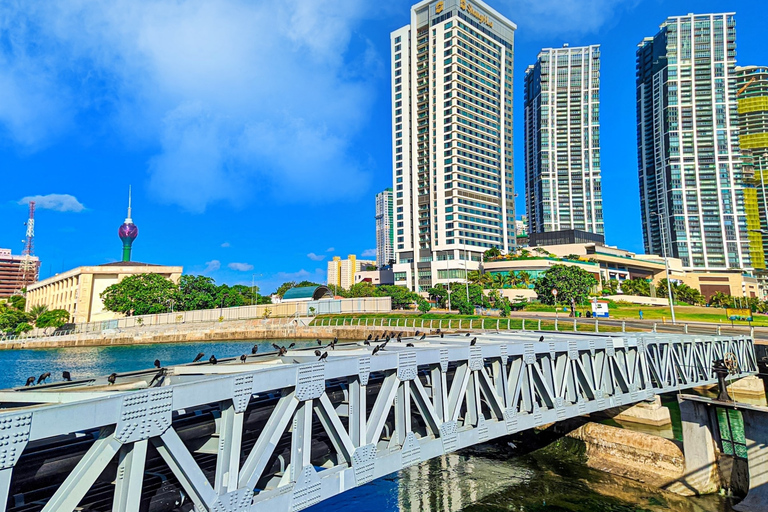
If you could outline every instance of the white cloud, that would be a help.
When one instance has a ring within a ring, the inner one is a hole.
[[[376,255],[376,250],[375,248],[373,249],[367,249],[363,251],[362,256],[363,257],[375,257]]]
[[[325,251],[328,252],[334,252],[335,250],[335,248],[334,247],[330,247]]]
[[[17,202],[21,205],[26,205],[31,201],[36,202],[36,208],[52,210],[62,212],[82,212],[86,207],[76,199],[78,198],[68,194],[49,194],[47,195],[26,196]]]
[[[93,0],[52,1],[48,2],[0,2],[0,29],[4,42],[0,47],[0,134],[5,130],[19,145],[34,146],[52,141],[52,134],[92,127],[77,126],[85,113],[98,109],[100,122],[125,138],[158,149],[148,166],[150,191],[159,199],[199,213],[214,201],[251,201],[254,182],[270,193],[292,200],[357,194],[370,180],[365,165],[350,155],[355,139],[373,104],[371,81],[384,70],[381,60],[358,27],[365,18],[374,16],[384,8],[372,7],[364,0],[270,0],[258,2],[243,0],[115,0],[106,3]],[[360,52],[349,51],[352,38],[363,39]]]
[[[518,30],[525,33],[543,37],[577,35],[595,33],[606,25],[612,23],[622,10],[630,10],[639,4],[641,0],[505,0],[506,8],[502,5],[499,10],[518,25]],[[550,41],[548,45],[560,46]]]
[[[239,271],[243,272],[252,270],[254,267],[253,265],[246,263],[242,263],[234,262],[228,264],[228,268],[232,270]]]
[[[211,260],[213,261],[206,262],[206,267],[203,271],[204,275],[205,274],[221,269],[221,262],[218,260]]]
[[[321,261],[325,259],[327,257],[324,255],[318,255],[313,252],[311,252],[307,254],[308,258],[314,261]]]
[[[222,249],[223,248],[227,248],[231,247],[231,244],[229,242],[225,242],[221,244]]]

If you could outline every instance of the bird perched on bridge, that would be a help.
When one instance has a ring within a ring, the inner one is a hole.
[[[240,361],[243,363],[245,363],[247,359],[247,356],[244,354],[240,356]]]
[[[444,338],[444,333],[441,332],[440,334],[440,338]]]
[[[543,342],[544,341],[544,337],[543,335],[539,338],[539,342]]]
[[[114,385],[116,381],[117,375],[116,373],[113,373],[108,376],[107,380],[109,384],[110,385]]]
[[[371,356],[372,355],[376,355],[381,349],[382,347],[381,345],[377,345],[373,348]]]
[[[416,332],[415,330],[414,337],[419,336],[420,332],[418,329]]]
[[[374,340],[374,343],[377,343],[379,341],[379,337],[377,334]]]
[[[328,352],[324,352],[320,357],[319,355],[319,361],[324,361],[326,360],[328,356]]]
[[[316,339],[318,346],[322,346],[323,343],[321,339],[318,338]]]
[[[199,361],[203,358],[205,354],[201,352],[200,353],[199,352],[195,358],[194,358],[192,362],[194,363]]]
[[[471,334],[472,333],[468,332],[464,335],[467,337],[469,337]]]
[[[296,346],[296,343],[291,343],[290,345],[289,343],[288,349],[290,349]]]
[[[150,382],[148,386],[149,387],[153,387],[155,383],[160,381],[166,374],[166,370],[167,369],[161,368],[159,372],[157,372],[157,373]]]
[[[157,368],[161,368],[161,361],[160,363],[159,359],[155,359],[154,363],[154,367]]]
[[[321,357],[322,353],[320,350],[315,350],[314,352],[315,356],[319,357],[320,355]]]
[[[474,337],[470,342],[470,346],[475,346],[477,341],[477,337]]]
[[[367,346],[370,346],[371,342],[370,344],[370,341],[366,340],[362,342],[364,343],[363,344]]]
[[[254,345],[251,350],[252,355],[253,354],[256,354],[258,351],[258,345]]]
[[[63,371],[62,373],[62,377],[64,381],[70,382],[72,380],[71,375],[69,371]]]
[[[406,347],[414,347],[414,344],[409,342],[409,343],[406,344]]]
[[[442,332],[440,328],[439,327],[436,331],[436,334],[441,334],[441,332]]]
[[[373,337],[372,333],[371,335],[370,333],[367,338],[367,341],[370,341]]]
[[[277,346],[279,345],[273,343],[272,346],[274,349],[278,351],[278,356],[281,357],[287,353],[288,349],[284,346]]]
[[[36,378],[33,376],[32,376],[27,379],[25,386],[29,386],[34,385]]]
[[[423,340],[426,338],[426,333],[425,333],[418,339]]]
[[[51,375],[51,373],[50,372],[46,372],[42,374],[41,374],[38,379],[37,382],[38,385],[45,382]]]
[[[336,339],[334,339],[334,340],[330,342],[327,346],[327,347],[333,349],[331,350],[335,350]]]
[[[215,355],[211,355],[211,356],[209,359],[209,363],[213,365],[214,365],[218,363],[217,357],[216,359]]]
[[[402,342],[401,335],[402,337],[401,333],[398,333],[397,338],[396,337],[397,342]]]

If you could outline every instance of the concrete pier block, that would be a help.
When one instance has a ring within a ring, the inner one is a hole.
[[[681,479],[668,487],[667,490],[686,496],[714,493],[719,490],[719,474],[717,470],[715,449],[709,412],[705,404],[692,401],[681,401],[680,406],[683,435],[683,450],[685,458],[685,473]]]
[[[737,380],[728,385],[729,392],[738,395],[748,395],[765,399],[766,395],[764,383],[758,376],[749,376]]]
[[[765,512],[768,508],[768,413],[754,410],[742,409],[742,415],[744,422],[749,471],[749,491],[745,499],[733,507],[739,512]]]
[[[671,418],[669,409],[661,404],[660,396],[655,396],[652,402],[641,402],[621,412],[614,417],[615,421],[657,426],[662,426],[671,424]]]

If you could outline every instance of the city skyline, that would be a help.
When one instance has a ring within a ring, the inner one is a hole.
[[[57,41],[77,54],[79,67],[69,75],[60,70],[50,75],[31,56],[24,62],[4,51],[5,71],[16,110],[0,112],[4,143],[1,148],[5,169],[26,178],[0,191],[0,245],[20,253],[26,207],[16,203],[24,197],[46,196],[38,212],[37,253],[43,259],[41,277],[80,265],[101,263],[120,258],[114,231],[125,215],[124,187],[134,183],[134,218],[143,231],[134,248],[134,260],[183,265],[188,273],[204,272],[222,282],[250,284],[252,272],[268,292],[283,280],[323,279],[326,261],[334,254],[363,253],[375,247],[373,193],[390,185],[389,75],[385,64],[389,59],[389,32],[404,24],[410,2],[396,2],[389,9],[351,9],[340,30],[341,38],[293,42],[312,51],[313,63],[299,74],[293,68],[281,71],[314,78],[326,76],[320,65],[332,68],[333,86],[353,84],[353,89],[334,89],[355,100],[351,113],[327,126],[328,139],[317,145],[302,144],[303,152],[326,155],[344,145],[342,162],[354,161],[357,171],[351,172],[349,164],[335,169],[331,158],[319,162],[335,174],[301,175],[282,182],[275,160],[286,166],[310,170],[295,152],[259,135],[271,149],[268,161],[230,162],[233,169],[262,168],[265,176],[249,183],[228,183],[221,173],[233,156],[225,151],[225,163],[195,149],[224,148],[233,127],[205,121],[212,112],[228,113],[232,107],[221,94],[211,95],[208,89],[219,88],[229,97],[243,90],[206,82],[207,89],[190,85],[195,75],[169,58],[180,53],[176,37],[145,51],[168,72],[161,76],[142,70],[141,80],[162,84],[160,97],[147,97],[149,89],[124,89],[136,86],[95,58],[94,49],[60,27],[40,47],[59,68],[68,60],[52,46]],[[737,65],[763,65],[768,58],[761,46],[757,6],[744,2],[641,2],[625,8],[604,1],[599,16],[589,9],[573,24],[544,23],[530,7],[503,1],[488,4],[517,24],[514,95],[516,191],[524,191],[522,137],[522,73],[543,46],[601,44],[604,70],[602,78],[602,164],[607,243],[642,252],[636,170],[634,103],[634,50],[643,37],[655,32],[665,17],[693,12],[736,11],[738,38]],[[346,113],[350,104],[318,107],[314,96],[300,100],[291,87],[287,97],[261,89],[247,95],[289,105],[291,112],[312,112],[304,126],[316,127],[333,106]],[[342,75],[339,69],[352,63],[363,64],[373,65],[370,81]],[[277,127],[276,135],[290,132],[293,145],[299,133],[317,142],[316,132],[295,124]],[[188,172],[168,175],[169,162],[178,164],[183,156],[209,167],[179,166]],[[93,68],[100,79],[76,91],[72,85]],[[134,107],[158,124],[148,127],[128,114]],[[101,40],[114,58],[124,41]],[[331,214],[332,223],[312,224],[318,210]],[[47,15],[40,10],[23,14],[42,23]],[[221,78],[230,77],[231,61],[222,63]],[[312,33],[311,25],[298,25],[300,38]],[[193,22],[179,14],[175,29]],[[516,203],[518,215],[525,210],[522,193]],[[174,96],[157,110],[148,111],[167,96]],[[63,93],[49,94],[48,84],[55,84]],[[111,97],[102,85],[119,85]],[[220,22],[224,14],[214,8],[213,18]],[[249,107],[248,113],[258,119],[261,112]],[[256,61],[263,62],[263,52],[256,52]],[[211,69],[204,58],[200,69]],[[553,16],[574,15],[566,10]],[[285,39],[287,31],[273,35]],[[189,251],[190,237],[197,238]],[[254,13],[257,22],[264,13]],[[55,198],[48,194],[71,195]]]

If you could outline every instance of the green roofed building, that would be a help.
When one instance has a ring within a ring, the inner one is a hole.
[[[291,288],[285,293],[282,302],[289,302],[310,301],[324,299],[331,299],[333,296],[327,286],[320,286],[298,287]]]

